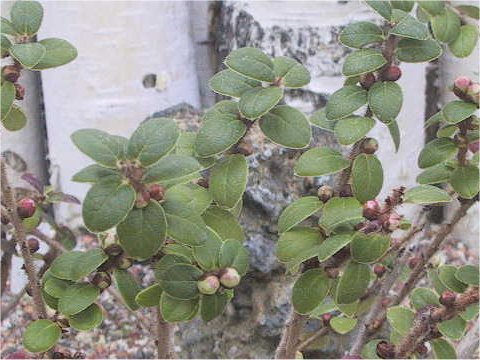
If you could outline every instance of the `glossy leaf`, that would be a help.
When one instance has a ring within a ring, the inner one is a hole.
[[[45,47],[45,54],[32,68],[32,70],[43,70],[60,66],[64,65],[72,61],[76,58],[78,54],[76,48],[71,44],[67,41],[63,39],[53,38],[48,38],[37,42]]]
[[[280,101],[283,96],[283,89],[274,86],[265,88],[259,87],[254,88],[243,93],[238,105],[240,113],[247,119],[254,120],[261,117],[271,110]]]
[[[144,289],[137,293],[135,300],[137,304],[143,307],[150,307],[159,306],[160,302],[160,298],[163,291],[159,284],[154,284]]]
[[[348,333],[354,329],[357,323],[357,319],[348,318],[344,317],[340,317],[336,316],[337,317],[333,317],[330,321],[329,324],[334,331],[339,334],[343,335]]]
[[[240,224],[233,214],[228,211],[215,206],[211,206],[203,215],[203,218],[206,224],[218,234],[222,240],[233,239],[243,242],[245,240],[245,236],[242,228]]]
[[[418,5],[426,12],[430,15],[432,16],[441,14],[444,10],[445,6],[445,1],[439,0],[420,0],[422,1],[417,1]]]
[[[160,310],[163,317],[165,321],[170,322],[177,322],[186,321],[190,319],[197,313],[199,306],[199,299],[188,299],[184,300],[171,297],[167,293],[163,292],[161,297],[160,304]]]
[[[276,254],[280,262],[286,264],[290,267],[294,267],[302,262],[315,256],[318,252],[319,248],[323,241],[323,237],[318,230],[311,228],[298,226],[282,234],[278,241]]]
[[[479,171],[478,167],[471,165],[466,166],[461,166],[455,169],[452,173],[450,179],[450,183],[455,191],[463,198],[467,199],[471,199],[477,195],[479,191]]]
[[[288,148],[292,148],[296,149],[305,148],[310,143],[312,134],[309,122],[304,114],[298,110],[287,105],[281,105],[274,108],[259,120],[259,126],[267,138],[273,142]]]
[[[121,174],[116,170],[104,167],[96,164],[92,164],[84,168],[72,176],[72,181],[77,182],[96,183],[102,180],[107,177],[112,177],[115,179],[121,180]]]
[[[352,85],[348,85],[338,90],[331,95],[328,102],[326,106],[326,113],[327,119],[332,120],[337,120],[346,117],[350,115],[361,107],[366,104],[367,100],[367,91],[358,86]]]
[[[209,81],[209,87],[215,92],[222,95],[238,98],[246,91],[261,85],[259,81],[247,78],[231,70],[227,69],[219,72],[214,75]]]
[[[171,212],[169,208],[165,208],[167,223],[167,232],[168,236],[182,244],[190,246],[200,246],[205,243],[209,235],[204,222],[200,215],[193,213],[190,209],[185,212],[181,210]]]
[[[382,29],[375,24],[371,22],[363,21],[359,21],[361,22],[356,22],[349,25],[342,30],[339,36],[340,42],[346,46],[354,48],[360,48],[366,45],[370,44],[384,41],[384,35]]]
[[[425,40],[429,38],[429,32],[427,26],[410,15],[400,10],[394,10],[397,14],[395,14],[397,18],[397,22],[394,27],[390,30],[389,34],[401,37],[406,38],[421,40]],[[398,17],[398,13],[401,15]]]
[[[152,267],[154,271],[156,279],[161,282],[162,273],[166,270],[171,266],[177,264],[191,264],[192,261],[187,257],[178,255],[166,254],[168,255],[163,256],[160,260],[153,264]]]
[[[469,265],[464,265],[457,269],[456,273],[455,274],[455,278],[465,284],[467,284],[475,286],[479,286],[480,281],[479,280],[479,266]]]
[[[398,59],[403,62],[413,63],[428,62],[436,59],[441,56],[443,51],[441,46],[439,45],[437,41],[431,39],[427,40],[403,39],[398,42],[396,50],[396,55]]]
[[[456,13],[449,9],[446,9],[443,13],[436,16],[431,19],[431,25],[432,31],[436,39],[445,43],[450,43],[456,39],[460,33],[460,27],[461,25],[459,16]]]
[[[101,165],[106,167],[115,169],[117,165],[117,161],[120,160],[124,152],[124,144],[119,141],[118,137],[113,136],[103,131],[94,129],[82,129],[74,132],[71,136],[73,142],[79,150]]]
[[[280,216],[278,222],[278,232],[281,233],[285,232],[289,230],[298,224],[312,215],[316,213],[323,207],[323,203],[317,197],[313,196],[306,196],[308,197],[303,197],[295,201],[286,207]]]
[[[467,289],[467,285],[457,279],[455,276],[457,269],[454,265],[443,265],[438,268],[438,275],[439,279],[444,286],[453,291],[458,293],[462,293]]]
[[[467,323],[461,316],[457,316],[449,320],[443,321],[438,324],[438,331],[443,335],[453,340],[461,340],[465,333]]]
[[[138,310],[139,306],[135,300],[138,293],[142,290],[140,286],[136,281],[132,274],[126,270],[114,269],[113,275],[116,285],[125,304],[127,308],[133,311]]]
[[[420,152],[418,160],[418,166],[422,169],[430,167],[436,165],[453,157],[458,151],[456,143],[452,139],[446,138],[438,138],[426,144],[424,148]]]
[[[453,169],[442,164],[438,164],[431,167],[428,167],[417,176],[416,181],[420,184],[437,184],[441,183],[446,182],[450,179]]]
[[[313,113],[309,119],[309,121],[312,125],[320,128],[327,131],[334,131],[334,128],[337,120],[331,120],[327,119],[326,114],[326,109],[325,107]]]
[[[329,237],[322,242],[318,248],[318,259],[321,263],[326,260],[335,254],[351,242],[353,238],[352,234],[347,233],[343,234],[339,234]]]
[[[440,305],[439,301],[439,297],[437,293],[432,290],[428,288],[416,287],[410,295],[410,303],[413,308],[418,311],[420,309],[428,305]]]
[[[165,200],[162,204],[163,207],[170,212],[174,212],[174,209],[183,208],[190,210],[194,213],[201,214],[209,207],[212,201],[211,195],[207,189],[196,184],[190,184],[178,184],[168,189],[165,194]]]
[[[379,14],[387,20],[391,19],[392,12],[392,8],[389,1],[367,0],[366,3],[371,7]]]
[[[74,284],[73,282],[56,278],[52,276],[46,280],[43,289],[47,294],[53,297],[58,299],[62,297],[67,289],[72,285]]]
[[[49,270],[54,277],[66,280],[77,281],[90,274],[108,259],[108,257],[102,249],[93,249],[85,252],[75,251],[66,252],[55,258]]]
[[[379,69],[387,63],[387,61],[384,57],[381,51],[373,49],[361,49],[353,52],[346,57],[342,70],[342,73],[346,76],[355,76],[363,74],[372,72]]]
[[[447,340],[440,338],[439,339],[435,339],[431,341],[430,341],[436,359],[456,359],[457,357],[455,349],[452,344],[450,344]]]
[[[147,170],[144,175],[143,181],[148,184],[153,183],[164,183],[176,179],[180,179],[199,172],[203,168],[194,157],[174,154],[175,155],[168,155],[163,157]]]
[[[32,322],[27,326],[23,335],[23,344],[27,350],[33,353],[40,353],[45,352],[52,348],[56,344],[59,339],[61,335],[61,330],[59,326],[52,321],[45,319],[41,319]]]
[[[377,82],[371,87],[368,93],[368,103],[374,115],[381,121],[388,124],[396,119],[402,107],[403,101],[403,95],[400,87],[396,82],[388,81],[383,82]]]
[[[228,208],[233,208],[241,199],[246,188],[248,172],[248,168],[246,160],[243,155],[230,155],[225,157],[221,160],[212,168],[210,176],[210,184],[209,188],[213,198],[220,206]]]
[[[350,245],[351,254],[353,259],[357,262],[362,263],[374,263],[384,255],[390,246],[390,238],[387,236],[379,234],[365,234],[360,232],[356,232]]]
[[[430,185],[421,185],[409,189],[405,192],[404,197],[404,203],[411,203],[425,205],[450,202],[452,200],[448,193],[444,190],[440,188]]]
[[[198,298],[199,292],[197,286],[197,282],[203,274],[198,268],[188,264],[174,264],[159,274],[164,292],[173,297],[178,299],[187,300]]]
[[[218,292],[212,295],[203,295],[201,299],[200,306],[200,313],[203,321],[207,322],[212,320],[218,316],[222,314],[225,308],[228,303],[228,297],[227,293],[218,293]]]
[[[212,270],[218,268],[218,265],[220,250],[222,246],[222,239],[213,231],[209,231],[209,236],[205,243],[201,246],[197,246],[193,247],[193,256],[196,261],[201,268],[205,270]]]
[[[242,244],[236,240],[231,239],[224,241],[220,248],[218,260],[220,268],[232,267],[237,270],[240,275],[243,275],[247,272],[249,263],[248,255],[248,251],[244,248]]]
[[[276,77],[281,79],[283,86],[290,88],[298,88],[302,87],[306,85],[310,82],[310,75],[307,69],[301,64],[293,59],[286,57],[281,56],[273,58],[274,72]]]
[[[337,228],[347,226],[353,226],[362,221],[363,219],[362,212],[362,206],[355,198],[347,197],[340,198],[338,197],[334,197],[325,204],[322,211],[322,215],[318,224],[328,232],[335,231]]]
[[[445,121],[451,124],[456,124],[466,119],[476,112],[477,109],[475,104],[457,100],[450,102],[443,107],[442,112],[443,117]]]
[[[42,44],[38,43],[19,43],[13,45],[10,49],[10,55],[13,57],[25,67],[30,69],[39,63],[41,59],[45,56],[46,52],[46,48]]]
[[[258,49],[250,47],[245,47],[233,51],[228,55],[224,62],[230,69],[246,77],[260,81],[271,82],[275,81],[275,74],[273,70],[274,66],[272,60],[264,53]]]
[[[81,283],[77,284],[74,284],[68,287],[60,298],[58,304],[58,308],[59,312],[67,316],[73,315],[77,314],[82,311],[89,307],[96,300],[100,293],[98,288],[88,283]]]
[[[476,26],[468,24],[461,26],[459,35],[453,42],[449,43],[449,48],[452,53],[457,57],[462,58],[469,56],[474,50],[478,40],[478,30]]]
[[[86,331],[91,330],[97,327],[101,324],[103,320],[103,315],[102,310],[97,304],[93,304],[84,310],[74,315],[69,316],[68,320],[71,327],[77,330],[82,331]]]
[[[336,288],[335,299],[337,304],[351,304],[361,297],[367,288],[370,281],[370,269],[368,265],[358,263],[354,261],[350,261],[345,268]]]
[[[373,119],[366,117],[354,116],[349,117],[338,120],[335,124],[334,131],[336,137],[338,141],[341,145],[350,145],[361,139],[374,127],[375,123]]]
[[[347,168],[350,164],[350,162],[344,158],[340,152],[326,147],[314,148],[307,151],[301,155],[295,167],[295,174],[298,176],[321,176],[335,173]]]
[[[302,314],[306,314],[312,311],[321,303],[327,295],[330,288],[331,282],[324,270],[320,269],[310,269],[303,273],[297,280],[294,285],[292,292],[292,302],[296,312]]]
[[[382,189],[383,183],[383,171],[382,164],[375,155],[361,154],[354,159],[351,172],[352,180],[352,189],[355,197],[362,203],[364,203],[369,200],[375,199]]]
[[[1,17],[1,21],[0,26],[1,34],[12,35],[17,35],[17,31],[14,27],[12,23],[7,19],[3,17]]]
[[[13,4],[10,13],[11,23],[19,34],[28,35],[30,36],[36,34],[39,29],[42,22],[43,16],[43,7],[39,2],[35,1],[18,1]]]

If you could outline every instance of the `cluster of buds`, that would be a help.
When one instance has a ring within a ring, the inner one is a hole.
[[[444,290],[441,295],[439,299],[439,302],[443,305],[449,307],[447,306],[451,306],[455,303],[456,299],[456,293],[450,290]]]
[[[232,268],[225,268],[215,273],[209,273],[204,275],[197,283],[198,290],[203,294],[208,295],[213,295],[219,290],[222,285],[223,288],[230,289],[236,287],[240,282],[241,278],[239,274],[236,269]]]
[[[387,204],[383,208],[377,200],[368,200],[363,206],[363,216],[369,221],[359,224],[358,229],[359,230],[365,233],[379,232],[381,231],[392,232],[400,228],[402,220],[402,216],[395,212],[393,208]]]
[[[150,200],[161,201],[164,199],[165,193],[165,189],[162,185],[158,184],[152,184],[147,187],[143,187],[143,188],[137,191],[137,195],[135,205],[137,208],[141,208],[145,207],[149,204]]]
[[[97,268],[97,271],[92,278],[91,283],[96,286],[102,290],[110,286],[112,282],[111,278],[110,273],[113,269],[122,269],[126,270],[133,265],[132,259],[128,257],[124,252],[122,247],[118,244],[112,244],[103,249],[108,256],[108,260]]]
[[[359,81],[360,85],[366,90],[370,89],[371,86],[380,79],[384,81],[396,81],[400,78],[402,74],[401,70],[398,66],[394,65],[390,65],[383,69],[383,70],[377,78],[374,73],[369,73],[361,75]]]
[[[17,202],[17,212],[20,218],[23,219],[28,218],[33,216],[36,210],[37,206],[36,201],[31,198],[23,198]]]
[[[25,88],[17,82],[20,77],[21,73],[21,67],[15,64],[16,65],[8,65],[3,67],[2,70],[2,76],[4,80],[11,82],[14,84],[16,90],[16,94],[15,96],[17,100],[23,100],[25,95]]]
[[[465,76],[460,76],[455,79],[453,89],[454,94],[461,99],[465,101],[472,102],[478,105],[480,101],[480,83],[474,83],[472,80]]]

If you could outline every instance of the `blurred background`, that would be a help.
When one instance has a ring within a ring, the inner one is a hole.
[[[25,73],[21,79],[27,90],[23,104],[29,119],[27,127],[17,133],[1,132],[2,151],[15,151],[25,159],[29,170],[61,191],[84,198],[88,185],[71,182],[72,175],[90,163],[89,159],[74,148],[69,135],[79,128],[96,128],[127,137],[146,117],[156,114],[173,116],[183,128],[196,128],[203,111],[219,100],[208,87],[208,79],[221,68],[224,57],[233,49],[246,46],[259,47],[271,56],[285,55],[297,59],[309,69],[313,79],[307,87],[287,92],[286,102],[308,114],[324,106],[329,95],[343,85],[341,66],[349,50],[338,43],[337,35],[344,26],[359,20],[382,20],[360,1],[271,1],[41,1],[46,12],[38,39],[57,36],[67,39],[78,49],[78,58],[68,65],[38,73]],[[251,171],[242,220],[246,230],[246,244],[251,254],[251,271],[227,313],[207,326],[198,321],[182,326],[176,339],[180,357],[234,357],[257,358],[271,357],[289,309],[289,279],[275,259],[276,219],[283,208],[300,194],[314,192],[318,185],[332,181],[330,177],[306,180],[293,178],[293,164],[301,152],[276,148],[254,132],[251,140],[256,151],[249,159]],[[395,153],[387,129],[378,125],[370,133],[381,143],[379,155],[383,163],[385,175],[383,198],[395,186],[412,186],[419,171],[416,162],[419,151],[434,132],[424,130],[424,121],[453,97],[447,89],[458,75],[465,75],[478,80],[478,47],[468,59],[456,59],[446,53],[439,59],[429,64],[401,64],[403,75],[399,81],[404,93],[404,105],[399,118],[402,140],[399,152]],[[132,329],[118,332],[107,324],[83,341],[84,346],[110,346],[112,342],[129,337],[130,344],[117,345],[117,357],[145,357],[153,347],[144,337],[134,338]],[[462,248],[478,252],[478,205],[457,228],[453,237]],[[53,210],[58,223],[77,227],[82,225],[81,207],[63,203]],[[13,292],[24,288],[23,271],[13,271],[10,285]],[[315,129],[313,144],[330,144],[334,141],[327,132]],[[442,221],[452,209],[447,208],[436,211],[436,221]],[[116,313],[114,321],[127,322],[128,314]],[[8,14],[10,2],[1,1],[2,14]],[[418,209],[405,207],[403,213],[413,216]],[[79,334],[71,343],[83,344]],[[112,335],[103,335],[107,326]]]

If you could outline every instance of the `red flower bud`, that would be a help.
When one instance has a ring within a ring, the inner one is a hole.
[[[368,90],[376,81],[375,75],[372,73],[368,73],[360,76],[360,83],[362,87],[366,90]]]
[[[380,212],[381,208],[379,202],[376,200],[368,200],[363,206],[363,216],[368,219],[371,220],[375,220],[378,216]]]
[[[30,253],[34,253],[38,251],[40,247],[40,243],[39,243],[38,239],[34,238],[28,238],[26,242],[27,248],[29,249]]]
[[[330,200],[333,196],[334,195],[334,191],[332,187],[327,185],[323,185],[318,189],[317,194],[318,198],[324,203],[325,203]]]
[[[220,277],[219,279],[221,284],[226,288],[232,288],[238,285],[241,279],[241,278],[236,269],[232,268],[225,268],[221,273]]]
[[[135,207],[138,208],[143,208],[147,206],[149,202],[151,197],[149,192],[145,190],[144,190],[137,192],[137,195],[135,203]]]
[[[220,286],[220,283],[218,277],[213,275],[210,275],[203,279],[204,280],[199,280],[197,283],[197,287],[200,292],[201,293],[207,295],[211,295],[216,293]]]
[[[198,185],[207,189],[209,188],[209,181],[207,180],[208,179],[202,178],[197,181],[197,185]]]
[[[394,65],[390,65],[392,66],[387,67],[383,73],[383,79],[387,81],[396,81],[400,78],[402,74],[401,70],[398,66]]]
[[[458,76],[454,81],[454,87],[461,91],[465,93],[472,82],[468,77],[464,76]]]
[[[245,156],[249,156],[253,154],[253,147],[251,143],[241,142],[236,148],[236,153],[241,154]]]
[[[16,92],[15,96],[16,100],[23,100],[25,95],[25,88],[21,85],[18,83],[16,83],[14,84]]]
[[[151,197],[153,199],[157,201],[160,201],[164,199],[165,193],[165,188],[161,185],[157,184],[154,184],[150,185],[148,190]]]
[[[380,341],[377,345],[376,352],[379,357],[386,359],[391,359],[395,358],[395,348],[393,344],[389,343],[386,341]]]
[[[22,198],[17,204],[17,212],[19,216],[23,219],[28,218],[33,216],[36,210],[36,203],[33,199],[29,198]]]
[[[480,145],[480,141],[474,141],[476,142],[469,143],[468,147],[471,152],[473,153],[477,153],[479,151]]]
[[[374,272],[377,277],[381,278],[384,274],[386,271],[386,267],[384,265],[380,264],[376,264],[373,269]]]
[[[456,293],[450,290],[444,290],[441,295],[439,299],[439,301],[442,305],[446,306],[450,306],[454,304],[457,296]]]
[[[331,313],[326,313],[321,316],[321,317],[324,325],[328,325],[333,316]]]
[[[2,70],[2,74],[4,79],[8,81],[13,83],[17,82],[20,76],[20,71],[16,66],[12,65],[6,65]]]
[[[470,85],[467,90],[467,94],[472,100],[474,102],[477,104],[479,103],[480,95],[480,84],[476,83],[474,83]]]

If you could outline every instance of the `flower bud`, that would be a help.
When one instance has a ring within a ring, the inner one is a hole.
[[[236,153],[241,154],[245,156],[249,156],[253,154],[253,147],[251,143],[242,141],[236,148]]]
[[[450,306],[454,304],[456,300],[456,293],[450,290],[444,290],[441,295],[439,299],[439,301],[442,305],[446,306]]]
[[[222,272],[220,276],[220,283],[226,288],[232,288],[238,285],[241,279],[241,278],[236,269],[232,268],[225,268]]]
[[[383,276],[386,271],[386,267],[384,265],[380,264],[376,264],[373,269],[374,272],[377,277],[380,278]]]
[[[366,138],[362,143],[361,148],[361,152],[365,153],[366,154],[373,154],[378,150],[379,146],[378,142],[376,139],[372,138]]]
[[[220,286],[220,283],[218,277],[213,275],[210,275],[203,279],[204,280],[199,280],[197,283],[197,287],[200,292],[201,293],[207,295],[211,295],[216,293]]]
[[[129,258],[124,256],[122,256],[116,259],[116,264],[119,269],[127,269],[133,265],[133,263],[132,259]]]
[[[2,75],[4,79],[8,81],[13,83],[17,82],[20,76],[20,71],[16,66],[12,65],[6,65],[2,70]]]
[[[16,92],[15,96],[16,100],[23,100],[25,95],[25,88],[21,85],[19,83],[15,83],[14,85]]]
[[[381,341],[377,344],[376,351],[377,355],[382,358],[387,359],[391,359],[395,358],[395,348],[393,344],[389,343],[386,341]]]
[[[376,200],[368,200],[363,206],[363,216],[368,219],[371,220],[375,220],[378,216],[380,212],[381,208],[379,202]]]
[[[208,189],[209,187],[209,182],[208,180],[204,178],[200,178],[197,182],[197,186],[198,185],[204,188]]]
[[[401,221],[401,216],[395,213],[391,213],[388,218],[386,222],[385,220],[384,227],[385,229],[390,231],[394,231],[400,227]]]
[[[150,185],[148,190],[151,198],[157,201],[160,201],[164,199],[165,193],[165,189],[162,185],[158,184],[153,184],[151,185]]]
[[[29,198],[24,198],[17,202],[17,212],[19,216],[23,219],[28,218],[33,216],[36,210],[36,203],[33,199]]]
[[[477,104],[479,103],[480,97],[480,84],[476,83],[474,83],[470,85],[467,90],[467,94],[472,100],[474,102]]]
[[[109,245],[104,249],[105,253],[109,256],[114,257],[121,255],[123,252],[123,248],[118,244],[113,244]]]
[[[360,83],[362,87],[366,90],[368,90],[376,81],[375,75],[372,73],[368,73],[360,76]]]
[[[477,153],[479,151],[480,145],[480,141],[474,141],[476,142],[469,143],[468,147],[471,152],[473,153]]]
[[[324,325],[328,325],[333,316],[331,313],[325,313],[324,315],[323,313],[321,317]]]
[[[454,87],[462,92],[464,92],[465,93],[472,82],[471,81],[468,77],[464,76],[458,76],[454,81]]]
[[[149,202],[151,197],[148,191],[144,190],[140,191],[138,191],[137,194],[135,203],[135,207],[138,208],[143,208],[147,206]]]
[[[419,256],[413,256],[409,258],[408,263],[408,267],[413,270],[413,269],[417,267],[421,260]]]
[[[106,272],[97,272],[94,276],[91,281],[92,284],[102,290],[108,288],[111,284],[112,282],[110,274]]]
[[[390,65],[392,66],[387,67],[383,73],[383,79],[386,81],[396,81],[400,78],[402,74],[401,70],[398,66],[394,65]]]
[[[39,243],[38,239],[34,238],[28,238],[26,242],[27,247],[29,250],[29,252],[33,254],[34,253],[38,251],[40,247],[40,243]]]
[[[429,350],[428,351],[428,347],[424,344],[426,343],[420,343],[416,348],[415,350],[418,354],[422,356],[427,354]]]
[[[334,195],[334,191],[332,187],[327,185],[323,185],[318,189],[317,194],[318,198],[324,203],[325,203],[330,200],[333,196]]]

